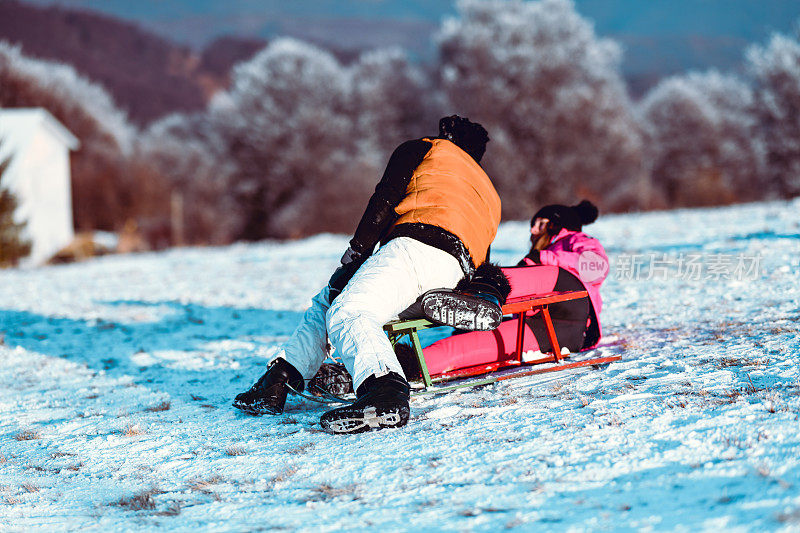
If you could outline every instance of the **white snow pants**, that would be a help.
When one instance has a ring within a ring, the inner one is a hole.
[[[415,302],[420,295],[430,289],[454,287],[463,275],[459,262],[446,252],[408,237],[398,237],[383,246],[362,265],[332,305],[328,304],[329,288],[325,288],[313,298],[311,307],[306,311],[300,324],[275,357],[282,357],[299,371],[306,380],[312,378],[327,356],[327,339],[332,344],[353,379],[354,390],[372,374],[380,376],[392,371],[404,375],[391,344],[382,326]]]

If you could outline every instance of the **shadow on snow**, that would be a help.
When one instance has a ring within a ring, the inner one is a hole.
[[[293,311],[247,308],[211,307],[179,302],[120,301],[98,302],[102,306],[139,308],[146,312],[159,311],[161,316],[155,320],[136,319],[128,321],[55,317],[8,309],[0,309],[0,332],[7,347],[19,347],[44,355],[64,358],[113,377],[130,376],[135,384],[156,388],[173,396],[217,396],[226,403],[232,398],[231,393],[247,387],[263,372],[266,352],[281,343],[299,323],[302,313]]]

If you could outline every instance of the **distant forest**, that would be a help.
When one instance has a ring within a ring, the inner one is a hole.
[[[105,16],[56,8],[37,8],[11,0],[0,1],[0,107],[41,106],[49,110],[82,140],[82,149],[72,156],[76,228],[117,230],[134,220],[154,246],[182,243],[224,243],[240,240],[298,237],[322,231],[351,232],[393,148],[403,140],[435,134],[437,117],[457,113],[484,123],[492,138],[483,163],[499,189],[505,219],[526,219],[542,204],[590,199],[606,211],[713,205],[800,195],[800,44],[796,35],[778,35],[750,46],[737,72],[695,72],[667,77],[635,100],[621,74],[622,52],[615,41],[596,35],[591,22],[577,13],[571,0],[469,0],[461,3],[456,17],[443,23],[434,37],[439,52],[434,64],[417,64],[400,48],[369,50],[345,57],[303,41],[281,38],[268,42],[222,38],[198,54],[129,24]],[[181,236],[174,235],[177,204]]]

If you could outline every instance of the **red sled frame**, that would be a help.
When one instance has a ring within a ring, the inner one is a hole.
[[[601,365],[620,360],[622,356],[610,356],[570,361],[564,361],[570,357],[561,354],[561,350],[549,311],[549,305],[561,302],[588,297],[588,291],[553,292],[533,297],[523,297],[510,300],[502,307],[504,315],[516,315],[517,327],[515,358],[451,371],[431,376],[427,368],[418,334],[419,330],[440,326],[424,318],[391,321],[383,327],[393,346],[404,336],[408,335],[420,365],[423,383],[427,391],[434,384],[488,374],[501,370],[552,363],[553,366],[492,376],[484,379],[447,387],[437,387],[435,392],[457,388],[485,385],[513,378],[594,365]],[[525,331],[525,319],[528,314],[539,311],[545,323],[548,337],[553,351],[551,356],[523,362],[522,353]]]

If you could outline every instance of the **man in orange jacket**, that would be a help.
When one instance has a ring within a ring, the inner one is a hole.
[[[452,288],[465,276],[469,278],[488,258],[489,246],[496,234],[500,218],[500,200],[489,178],[479,164],[489,138],[482,125],[454,115],[439,120],[439,136],[407,141],[394,151],[337,270],[326,287],[314,298],[301,323],[270,365],[266,373],[247,391],[236,397],[233,405],[252,414],[281,414],[290,387],[301,391],[305,381],[313,377],[328,354],[329,340],[352,376],[357,399],[353,404],[327,412],[320,418],[324,429],[336,433],[352,433],[385,427],[404,426],[409,418],[409,387],[391,344],[382,329],[384,324],[414,303],[426,291],[438,288]]]

